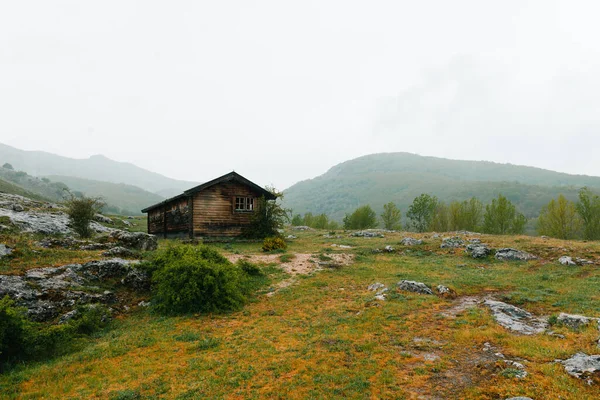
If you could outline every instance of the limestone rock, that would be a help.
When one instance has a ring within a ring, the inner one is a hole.
[[[563,265],[573,266],[577,265],[570,256],[563,256],[559,258],[558,262]]]
[[[416,293],[429,295],[433,295],[432,290],[423,283],[419,282],[406,280],[403,280],[397,283],[399,289],[402,290]]]
[[[589,355],[580,352],[575,354],[570,358],[566,360],[556,360],[565,367],[566,372],[570,375],[580,379],[585,379],[590,385],[593,381],[592,376],[596,375],[597,377],[600,372],[600,355]]]
[[[483,244],[468,244],[465,251],[469,254],[470,254],[472,258],[476,259],[483,258],[487,257],[491,252],[491,251],[489,247]]]
[[[503,302],[488,299],[484,301],[485,305],[490,308],[494,318],[500,325],[510,330],[527,335],[531,335],[544,332],[547,326],[547,322],[541,319],[535,317],[530,313],[525,310]]]
[[[375,282],[377,283],[370,284],[367,289],[370,291],[377,291],[386,287],[385,285],[379,282]]]
[[[381,232],[377,231],[366,230],[364,231],[360,231],[354,232],[349,236],[355,237],[376,238],[384,238],[384,236]]]
[[[537,259],[537,257],[529,253],[511,248],[503,248],[496,251],[495,258],[499,260],[504,260],[525,261],[533,260]]]
[[[557,319],[557,323],[568,327],[572,329],[579,329],[584,327],[591,323],[594,318],[587,317],[582,315],[568,314],[564,313],[560,313]]]
[[[383,250],[385,252],[391,253],[395,251],[395,249],[390,245],[386,245]]]
[[[124,247],[118,246],[116,246],[102,253],[103,256],[116,257],[133,257],[137,254],[135,252],[131,250]]]
[[[419,239],[415,239],[410,237],[404,237],[399,243],[405,246],[410,246],[419,245],[423,244],[423,241]]]
[[[134,249],[143,251],[147,251],[156,250],[158,243],[156,236],[152,235],[142,232],[127,232],[119,230],[114,230],[116,231],[111,232],[109,236],[111,240],[113,240],[122,246]]]
[[[460,237],[456,236],[455,237],[449,238],[444,238],[440,247],[441,248],[457,248],[462,247],[464,246],[464,242]]]
[[[127,275],[122,279],[121,283],[126,286],[130,287],[136,290],[146,291],[150,289],[151,283],[151,278],[148,272],[138,268],[131,268],[127,273]]]
[[[108,224],[114,224],[114,221],[110,218],[98,213],[94,216],[94,220],[98,222],[100,222]]]
[[[0,243],[0,258],[7,256],[11,254],[13,250],[9,247],[4,244]]]
[[[441,285],[437,285],[435,289],[438,295],[445,298],[454,298],[458,297],[456,291],[450,288],[440,284]]]

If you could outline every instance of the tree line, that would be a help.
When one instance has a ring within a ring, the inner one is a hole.
[[[370,205],[361,206],[345,216],[343,222],[343,229],[364,229],[382,227],[386,229],[395,230],[404,229],[419,232],[434,231],[441,232],[462,230],[495,234],[523,234],[528,220],[509,199],[500,194],[488,204],[484,205],[476,196],[464,201],[453,201],[448,204],[429,194],[422,194],[415,198],[406,211],[407,220],[402,226],[402,211],[392,202],[385,204],[379,217]],[[600,240],[600,197],[587,188],[581,188],[577,202],[570,201],[561,195],[543,207],[537,220],[536,229],[538,234],[563,239],[573,239]],[[296,214],[292,220],[292,225],[304,225],[319,229],[338,229],[339,225],[336,221],[330,220],[326,214],[315,215],[308,213],[303,216]]]

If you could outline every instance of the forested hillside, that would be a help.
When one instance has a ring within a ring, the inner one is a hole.
[[[536,217],[544,205],[561,193],[571,200],[575,200],[580,187],[587,186],[600,191],[600,178],[587,176],[565,174],[537,168],[479,161],[461,161],[422,156],[406,153],[386,153],[366,156],[345,162],[333,167],[322,176],[300,182],[285,190],[284,204],[296,213],[311,212],[317,214],[324,213],[339,221],[347,214],[362,204],[370,204],[377,212],[381,212],[383,205],[391,201],[405,211],[415,197],[422,193],[429,193],[448,203],[454,200],[464,200],[476,196],[486,204],[499,194],[506,196],[529,218]]]

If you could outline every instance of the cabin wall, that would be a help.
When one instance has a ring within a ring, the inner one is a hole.
[[[215,185],[194,194],[193,201],[193,232],[194,236],[211,237],[231,237],[240,235],[244,226],[249,225],[254,212],[236,212],[234,209],[235,197],[254,197],[255,209],[260,195],[249,187],[236,182],[228,182]]]
[[[184,236],[188,234],[190,226],[191,211],[188,197],[183,197],[174,200],[166,204],[151,210],[148,213],[148,233],[153,234],[167,234],[169,237],[174,236]]]

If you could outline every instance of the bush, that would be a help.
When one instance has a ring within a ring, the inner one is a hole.
[[[240,259],[237,263],[237,264],[241,269],[242,271],[248,275],[253,276],[257,276],[262,274],[262,272],[258,266],[246,260]]]
[[[91,237],[93,232],[90,227],[90,224],[93,220],[96,213],[100,212],[104,204],[99,198],[77,197],[71,194],[71,198],[64,203],[67,207],[67,211],[72,227],[80,237],[85,238]]]
[[[286,249],[287,245],[284,239],[280,237],[270,237],[265,239],[262,246],[262,250],[266,252],[282,249]]]
[[[276,200],[268,200],[263,196],[259,198],[252,217],[251,223],[242,231],[243,237],[260,239],[278,234],[278,230],[283,228],[284,224],[289,221],[289,210],[284,209],[281,205],[277,203],[277,199],[282,198],[282,194],[277,192],[274,188],[269,190],[276,196]]]
[[[240,267],[232,264],[214,249],[207,246],[174,245],[156,253],[154,260],[154,270],[152,278],[155,292],[154,306],[157,311],[168,314],[175,314],[195,312],[220,312],[234,310],[242,306],[246,300],[247,288],[243,272]]]
[[[352,214],[346,214],[343,221],[344,223],[344,229],[362,229],[373,228],[377,227],[377,218],[376,214],[369,205],[365,205],[357,208]]]

